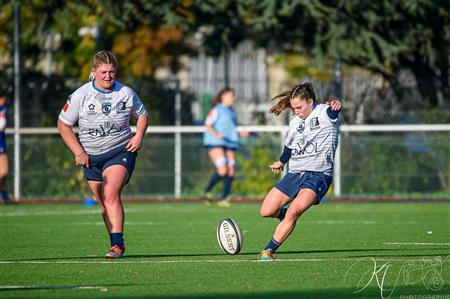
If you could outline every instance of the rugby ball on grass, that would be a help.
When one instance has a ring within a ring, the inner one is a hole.
[[[217,238],[219,245],[224,252],[228,254],[233,255],[238,254],[242,248],[243,244],[243,235],[241,230],[238,224],[233,220],[229,218],[225,218],[218,223],[217,230]]]

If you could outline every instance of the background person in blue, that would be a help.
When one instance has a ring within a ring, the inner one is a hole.
[[[7,188],[6,183],[6,179],[9,171],[9,167],[7,154],[6,149],[6,139],[5,132],[7,124],[6,103],[6,96],[1,90],[0,99],[0,191],[3,202],[6,204],[10,203],[8,196]]]
[[[213,109],[209,112],[205,121],[205,125],[207,130],[204,135],[203,144],[208,150],[209,157],[216,167],[216,171],[211,177],[205,191],[205,196],[209,203],[212,198],[211,190],[219,181],[223,180],[223,187],[221,199],[217,204],[222,207],[229,207],[231,204],[228,197],[231,191],[231,188],[235,173],[235,152],[238,147],[238,143],[239,135],[237,131],[237,116],[235,111],[232,106],[236,100],[235,92],[233,88],[226,87],[217,94],[213,101]],[[241,132],[241,136],[248,136],[248,132]]]

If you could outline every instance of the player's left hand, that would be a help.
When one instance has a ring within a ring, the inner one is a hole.
[[[142,139],[137,136],[134,136],[129,142],[126,147],[126,150],[130,152],[136,152],[141,148],[142,144]]]
[[[327,100],[326,105],[330,106],[332,110],[336,111],[340,111],[342,109],[342,105],[340,101],[336,100],[331,100],[333,101],[328,101]]]

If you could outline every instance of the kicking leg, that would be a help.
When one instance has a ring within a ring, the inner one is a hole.
[[[295,227],[297,221],[300,216],[315,203],[317,197],[315,192],[310,189],[302,189],[291,203],[288,209],[284,218],[278,225],[272,238],[264,249],[258,257],[259,260],[265,261],[269,261],[273,260],[272,255],[291,233]]]

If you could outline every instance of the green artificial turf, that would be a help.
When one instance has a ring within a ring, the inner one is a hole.
[[[110,261],[103,258],[108,248],[109,242],[98,208],[74,204],[17,205],[0,207],[0,298],[406,298],[418,298],[422,296],[450,299],[450,205],[446,203],[330,203],[313,207],[301,217],[294,232],[278,251],[274,262],[256,262],[256,256],[270,239],[277,223],[275,219],[263,219],[258,215],[259,204],[236,204],[227,209],[199,204],[178,203],[144,204],[126,204],[126,258]],[[244,245],[240,255],[230,256],[222,252],[216,241],[216,226],[220,220],[227,217],[233,218],[244,231]]]

